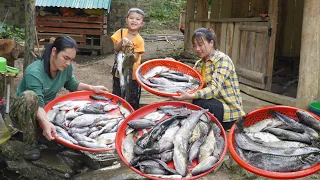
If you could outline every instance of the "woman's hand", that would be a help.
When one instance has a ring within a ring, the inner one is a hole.
[[[106,87],[102,86],[90,86],[91,88],[90,89],[96,93],[98,94],[101,93],[108,93],[108,89]]]
[[[56,134],[56,129],[54,125],[50,122],[48,121],[46,121],[42,123],[43,135],[44,137],[45,135],[46,139],[50,141],[55,139],[57,132]]]
[[[194,94],[190,94],[184,91],[178,91],[176,92],[180,94],[180,96],[173,96],[172,99],[177,100],[191,100],[195,99],[195,95]]]

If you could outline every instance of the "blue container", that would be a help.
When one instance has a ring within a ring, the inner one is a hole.
[[[315,114],[320,117],[320,102],[312,102],[309,106],[310,113],[311,112]]]

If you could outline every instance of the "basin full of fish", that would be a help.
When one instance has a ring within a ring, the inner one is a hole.
[[[198,178],[211,171],[220,163],[226,151],[225,134],[217,123],[219,123],[206,109],[202,109],[194,105],[186,107],[184,102],[163,102],[141,108],[133,113],[121,126],[117,134],[117,151],[122,160],[133,170],[138,173],[151,179],[156,178],[166,179],[177,178],[184,178],[193,179]]]
[[[119,126],[128,115],[131,114],[131,110],[124,107],[121,100],[117,100],[112,97],[101,96],[97,95],[88,95],[88,100],[67,100],[61,101],[53,105],[47,112],[47,117],[49,121],[55,125],[57,134],[57,141],[67,146],[81,150],[93,151],[108,150],[115,149],[115,137]]]
[[[255,117],[265,116],[255,123],[249,126],[243,126],[249,121],[245,118],[239,119],[235,126],[234,136],[233,136],[235,151],[240,158],[248,164],[262,170],[268,178],[269,172],[284,173],[292,173],[305,170],[305,169],[310,168],[315,171],[318,171],[312,168],[316,166],[320,169],[320,120],[308,112],[300,109],[294,109],[289,113],[283,110],[278,110],[274,108],[256,115]]]

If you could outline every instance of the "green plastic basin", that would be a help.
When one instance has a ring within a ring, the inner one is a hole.
[[[318,116],[320,116],[320,102],[313,102],[309,105],[309,109],[310,111]]]

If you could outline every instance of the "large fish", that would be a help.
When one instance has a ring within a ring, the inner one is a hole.
[[[237,149],[237,150],[240,156],[247,162],[261,169],[277,172],[291,172],[300,170],[314,165],[320,162],[320,154],[318,153],[311,153],[299,155],[284,156],[269,154],[259,153],[261,152],[244,151],[240,148]]]
[[[298,117],[300,122],[318,131],[319,133],[320,131],[320,121],[313,116],[309,113],[305,111],[301,110],[297,110],[296,113]]]
[[[173,159],[174,165],[177,171],[180,175],[185,176],[187,175],[188,157],[188,143],[194,129],[200,119],[201,116],[209,110],[204,109],[198,111],[192,112],[192,114],[188,116],[186,123],[181,127],[175,135],[174,140],[174,150]]]

